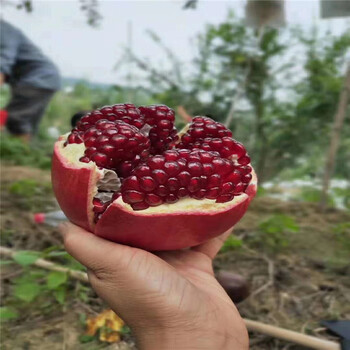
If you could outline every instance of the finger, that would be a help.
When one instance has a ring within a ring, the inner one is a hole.
[[[89,269],[95,271],[110,266],[111,268],[120,265],[125,258],[127,254],[130,254],[130,250],[136,249],[105,240],[77,226],[67,222],[60,226],[60,230],[64,239],[64,244],[68,253]]]
[[[206,255],[211,259],[214,259],[217,254],[221,248],[227,238],[232,232],[232,228],[227,231],[221,235],[209,241],[197,246],[192,248],[193,251],[199,252]]]

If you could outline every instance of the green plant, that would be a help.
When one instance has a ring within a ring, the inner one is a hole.
[[[15,319],[19,316],[18,311],[11,307],[3,306],[4,307],[0,307],[0,322],[8,321],[11,320]]]
[[[350,250],[350,222],[345,222],[337,224],[333,228],[333,232],[336,238],[339,242],[345,249]]]
[[[1,135],[1,142],[0,153],[1,159],[5,160],[9,163],[16,165],[22,165],[41,168],[42,169],[49,169],[51,165],[52,142],[47,143],[41,142],[39,144],[35,144],[35,143],[31,146],[25,144],[17,138],[13,137],[9,135]]]
[[[223,245],[220,251],[223,252],[234,250],[238,249],[242,247],[242,240],[238,238],[233,235],[230,235],[226,240]]]
[[[314,203],[318,203],[320,202],[321,194],[321,190],[310,187],[305,186],[301,188],[301,191],[299,197],[302,200],[306,202]],[[328,205],[330,206],[334,206],[334,200],[332,196],[330,194],[328,197]]]
[[[254,246],[265,249],[269,252],[275,253],[288,247],[290,242],[289,235],[295,233],[299,232],[299,226],[293,217],[281,214],[276,214],[263,221],[258,224],[258,231],[247,241]]]

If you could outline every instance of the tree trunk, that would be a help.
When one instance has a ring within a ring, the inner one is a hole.
[[[329,186],[330,180],[334,170],[336,155],[340,141],[340,135],[344,120],[345,119],[346,111],[349,102],[350,86],[350,62],[347,67],[346,75],[342,91],[341,90],[337,111],[334,118],[333,126],[331,134],[330,143],[327,155],[324,172],[322,193],[321,195],[320,206],[323,211],[327,204]]]

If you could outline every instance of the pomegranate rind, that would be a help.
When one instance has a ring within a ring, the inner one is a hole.
[[[52,169],[51,174],[53,189],[57,200],[63,212],[71,222],[92,232],[94,231],[93,198],[97,192],[96,183],[101,178],[101,174],[94,163],[86,163],[70,161],[63,151],[63,147],[64,139],[60,139],[55,143],[52,164]]]
[[[253,172],[253,179],[245,194],[235,197],[233,201],[227,203],[223,206],[219,206],[213,201],[211,201],[211,210],[205,210],[200,201],[198,201],[198,208],[195,207],[191,210],[187,210],[169,213],[164,212],[155,214],[154,209],[151,214],[146,211],[132,211],[120,198],[114,202],[106,211],[98,222],[95,228],[95,234],[106,239],[123,244],[140,248],[151,251],[173,250],[186,248],[198,245],[221,234],[232,227],[242,218],[255,194],[257,190],[256,176]],[[215,206],[221,207],[216,211]]]

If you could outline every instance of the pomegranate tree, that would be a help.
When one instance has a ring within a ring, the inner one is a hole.
[[[83,117],[69,134],[61,136],[55,145],[52,169],[53,188],[60,206],[68,218],[74,223],[100,236],[113,241],[149,250],[168,250],[185,248],[199,244],[222,233],[231,227],[243,216],[256,192],[256,177],[250,163],[250,159],[243,145],[232,138],[232,133],[223,125],[207,117],[196,117],[178,134],[174,125],[175,115],[173,110],[163,105],[157,105],[137,107],[132,104],[118,104],[113,106],[107,106],[89,113]]]

